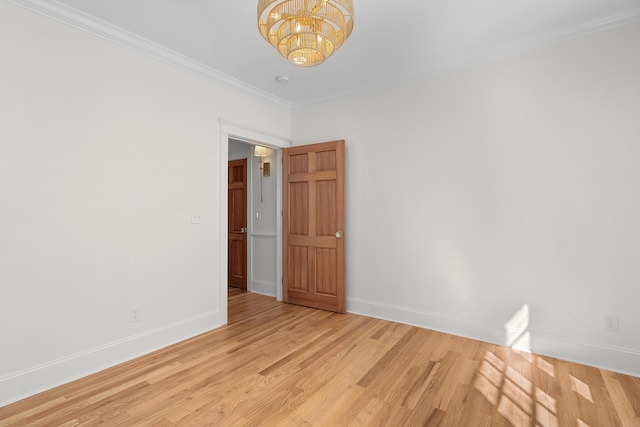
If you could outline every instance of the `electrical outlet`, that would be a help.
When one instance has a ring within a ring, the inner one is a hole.
[[[141,320],[141,306],[131,306],[129,310],[129,319],[130,323],[137,322]]]
[[[203,216],[201,211],[193,211],[191,214],[191,224],[202,224],[203,222]]]
[[[619,319],[618,315],[614,315],[609,314],[605,315],[605,330],[612,332],[619,332]]]

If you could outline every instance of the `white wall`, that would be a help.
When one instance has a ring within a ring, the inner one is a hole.
[[[276,150],[266,149],[267,155],[262,158],[263,163],[270,163],[270,176],[262,178],[262,200],[260,196],[260,173],[258,159],[254,156],[252,164],[252,191],[250,228],[251,236],[251,265],[252,269],[251,280],[251,291],[275,297],[277,293],[277,280],[276,263],[278,259],[276,246],[277,228],[277,191],[276,178],[279,166],[276,161]]]
[[[398,320],[502,344],[510,344],[505,326],[526,304],[529,310],[527,329],[532,351],[640,375],[640,220],[640,24],[633,24],[508,58],[293,112],[293,145],[345,138],[347,142],[346,290],[348,311]],[[619,333],[604,331],[604,315],[619,314]]]
[[[221,165],[226,163],[227,147],[222,147],[220,117],[279,135],[290,134],[290,111],[241,94],[9,4],[0,2],[0,243],[0,405],[210,329],[226,321],[226,302],[220,280],[224,266],[221,242],[226,242],[226,230],[220,230],[226,218]],[[142,322],[129,323],[129,306],[141,305]],[[191,211],[201,211],[204,224],[190,224]]]

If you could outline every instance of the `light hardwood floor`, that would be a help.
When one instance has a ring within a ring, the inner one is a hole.
[[[76,425],[153,426],[185,425],[248,426],[510,426],[640,426],[640,379],[402,324],[349,314],[338,314],[279,303],[272,298],[231,289],[229,300],[229,324],[213,331],[0,409],[0,426],[72,426]]]

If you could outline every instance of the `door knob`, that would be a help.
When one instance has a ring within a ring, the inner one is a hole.
[[[240,231],[242,232],[240,233],[247,233],[247,227],[242,227]]]
[[[338,231],[335,233],[335,237],[339,239],[343,238],[343,233],[342,231]]]

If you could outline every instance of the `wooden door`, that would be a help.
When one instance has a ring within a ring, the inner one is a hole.
[[[283,298],[286,302],[338,312],[345,312],[344,276],[345,272],[344,253],[345,167],[345,144],[343,140],[288,148],[283,150]]]
[[[247,290],[247,284],[247,169],[247,159],[242,159],[228,162],[228,285]]]

